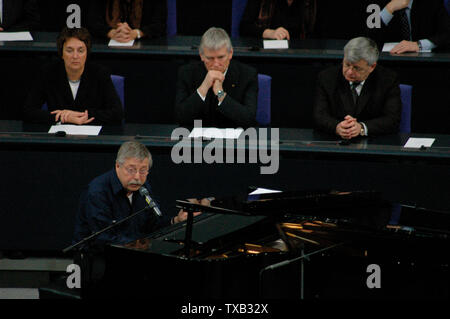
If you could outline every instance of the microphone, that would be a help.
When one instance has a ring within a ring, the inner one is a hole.
[[[146,198],[145,199],[150,208],[152,208],[156,214],[160,217],[162,216],[162,214],[161,212],[154,201],[150,196],[149,192],[146,188],[142,186],[139,190],[140,195],[141,195]]]

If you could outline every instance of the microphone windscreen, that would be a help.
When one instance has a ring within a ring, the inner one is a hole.
[[[148,191],[145,187],[141,187],[139,190],[139,193],[143,196],[149,196],[149,192]]]

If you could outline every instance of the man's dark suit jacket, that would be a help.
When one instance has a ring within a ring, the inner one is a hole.
[[[415,0],[412,5],[411,10],[411,25],[412,41],[416,41],[424,39],[428,39],[432,42],[439,48],[450,48],[450,19],[442,0]],[[368,36],[374,39],[380,47],[387,42],[399,42],[403,40],[401,34],[400,22],[398,18],[397,12],[394,12],[394,16],[387,26],[381,21],[381,29],[373,29],[369,31]],[[382,9],[389,1],[383,0],[380,6]]]
[[[365,81],[356,105],[354,104],[349,82],[344,77],[342,73],[342,66],[336,66],[327,69],[321,72],[318,77],[317,89],[313,114],[316,127],[320,130],[335,134],[337,125],[342,121],[346,115],[350,115],[356,118],[358,122],[364,122],[368,129],[369,135],[377,135],[391,133],[395,133],[398,131],[401,115],[401,103],[399,83],[397,76],[394,72],[380,66],[376,66],[374,70]]]
[[[253,68],[236,61],[231,60],[223,84],[223,88],[227,95],[219,107],[218,101],[212,89],[208,91],[205,102],[198,95],[197,90],[203,81],[207,73],[207,70],[202,62],[197,62],[185,65],[181,67],[178,74],[176,96],[175,115],[177,123],[186,126],[193,126],[195,119],[202,119],[202,127],[248,127],[256,125],[256,117],[258,86],[257,71]]]
[[[68,109],[81,112],[88,110],[88,116],[96,119],[90,125],[101,124],[120,124],[123,118],[123,111],[121,103],[113,84],[109,73],[106,69],[98,65],[87,62],[82,76],[75,100],[73,98],[72,92],[69,84],[63,60],[45,65],[42,71],[35,80],[26,99],[24,109],[24,120],[39,123],[46,123],[50,124],[55,123],[55,115],[49,113],[55,110]],[[42,104],[47,103],[48,110],[42,110]]]
[[[38,8],[36,0],[3,0],[3,17],[2,22],[0,25],[4,30],[9,32],[16,31],[28,31],[35,30],[39,27],[40,21],[40,17]]]

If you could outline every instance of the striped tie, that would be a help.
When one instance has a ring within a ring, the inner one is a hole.
[[[359,96],[356,89],[360,84],[362,82],[353,82],[351,85],[351,90],[353,98],[354,103],[356,106],[357,102]]]

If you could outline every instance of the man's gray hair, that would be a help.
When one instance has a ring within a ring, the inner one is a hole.
[[[364,37],[359,37],[352,39],[345,45],[344,50],[344,58],[351,63],[356,63],[362,59],[366,61],[369,65],[373,65],[377,62],[379,55],[379,51],[376,43],[372,40],[368,38]]]
[[[215,27],[211,27],[204,33],[201,39],[199,50],[200,54],[204,54],[204,48],[211,50],[218,50],[225,46],[226,46],[228,52],[232,51],[232,44],[230,38],[227,33],[224,29]]]
[[[149,158],[149,169],[152,165],[152,157],[146,146],[139,142],[134,141],[130,141],[122,144],[117,154],[116,161],[120,165],[124,164],[125,160],[129,158],[136,158],[142,161],[147,158]]]

